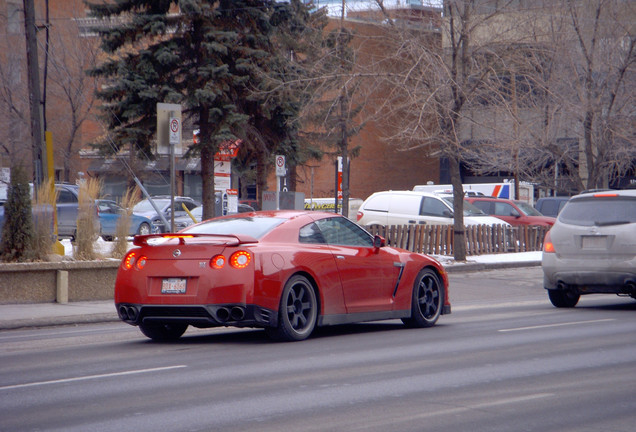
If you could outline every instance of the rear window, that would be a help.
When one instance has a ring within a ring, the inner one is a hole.
[[[582,226],[595,226],[615,225],[632,223],[636,223],[636,197],[617,196],[619,197],[590,197],[578,199],[571,199],[563,209],[559,215],[558,220],[563,223]]]
[[[287,219],[280,218],[250,217],[234,217],[232,218],[213,219],[186,229],[182,232],[194,233],[232,235],[247,235],[259,239]]]
[[[378,195],[369,198],[367,202],[365,203],[364,208],[366,210],[379,211],[384,212],[388,212],[390,196],[386,194]]]

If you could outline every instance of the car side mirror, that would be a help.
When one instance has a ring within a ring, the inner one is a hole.
[[[373,247],[377,249],[386,246],[386,240],[382,237],[378,235],[375,235],[373,241]]]

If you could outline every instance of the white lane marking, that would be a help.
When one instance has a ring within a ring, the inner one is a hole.
[[[160,367],[156,368],[137,370],[126,371],[106,374],[93,375],[46,381],[28,383],[5,386],[1,386],[0,390],[8,390],[21,388],[63,383],[82,381],[93,380],[97,379],[122,376],[147,373],[162,371],[188,367],[185,365],[176,365],[174,366]]]
[[[597,320],[581,321],[572,322],[560,323],[540,325],[524,327],[505,329],[501,329],[497,331],[501,332],[509,332],[529,330],[556,327],[566,326],[587,324],[594,323],[615,321],[615,319],[601,319]]]

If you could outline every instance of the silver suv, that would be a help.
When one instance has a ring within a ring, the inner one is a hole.
[[[591,193],[584,193],[571,198],[560,213],[555,223],[544,239],[542,266],[544,274],[544,286],[553,305],[557,307],[575,307],[581,295],[596,293],[611,293],[636,298],[636,190],[613,190]]]

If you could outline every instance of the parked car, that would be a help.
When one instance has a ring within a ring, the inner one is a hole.
[[[521,201],[496,198],[486,197],[474,197],[472,196],[465,199],[487,214],[498,218],[514,226],[528,225],[545,226],[551,226],[555,223],[555,218],[543,215],[528,203]]]
[[[581,295],[597,293],[610,293],[630,296],[636,299],[636,190],[617,191],[581,194],[571,198],[560,213],[555,224],[545,237],[542,261],[545,288],[553,305],[557,307],[575,307]]]
[[[97,201],[98,214],[101,227],[101,235],[104,240],[111,241],[115,238],[117,224],[122,215],[127,211],[114,201],[101,199]],[[133,213],[130,218],[129,236],[140,235],[146,235],[152,232],[152,221],[146,217]]]
[[[133,213],[149,218],[159,233],[166,232],[166,228],[159,215],[148,199],[144,199],[133,207]],[[182,216],[188,216],[182,205],[185,205],[189,211],[200,205],[199,202],[189,197],[174,196],[174,212],[175,218]],[[162,195],[151,197],[153,201],[168,222],[170,222],[172,209],[171,206],[171,197]]]
[[[57,217],[58,238],[66,238],[75,239],[77,232],[77,221],[79,209],[79,185],[59,183],[61,184],[55,184],[57,195],[56,205]],[[97,211],[97,206],[95,206],[94,228],[96,233],[100,231],[100,226]],[[0,207],[0,230],[4,223],[4,205]],[[38,210],[33,209],[35,215]],[[40,209],[40,213],[43,211]]]
[[[535,209],[545,216],[554,217],[556,218],[559,213],[565,205],[569,199],[569,197],[542,197],[544,198],[539,198],[535,204]]]
[[[203,221],[203,206],[198,206],[190,211],[195,220],[189,215],[177,217],[175,219],[175,230],[179,231],[187,227],[199,222]],[[246,204],[238,203],[237,207],[238,213],[247,213],[255,211],[252,207]]]
[[[331,213],[283,210],[231,215],[212,219],[190,227],[177,234],[158,234],[134,237],[135,246],[123,259],[116,278],[115,301],[119,316],[126,323],[137,326],[149,338],[161,340],[179,338],[190,325],[201,328],[221,326],[262,327],[274,339],[294,341],[307,338],[317,326],[385,319],[402,319],[407,326],[428,327],[435,325],[440,315],[451,313],[447,276],[442,266],[431,257],[385,246],[384,238],[372,235],[345,217]]]
[[[374,193],[362,203],[357,215],[357,221],[361,226],[377,224],[382,226],[416,224],[443,225],[449,225],[454,223],[453,214],[453,198],[450,196],[418,191],[385,191]],[[497,218],[487,215],[475,206],[465,201],[464,206],[464,225],[508,225],[507,223]]]

